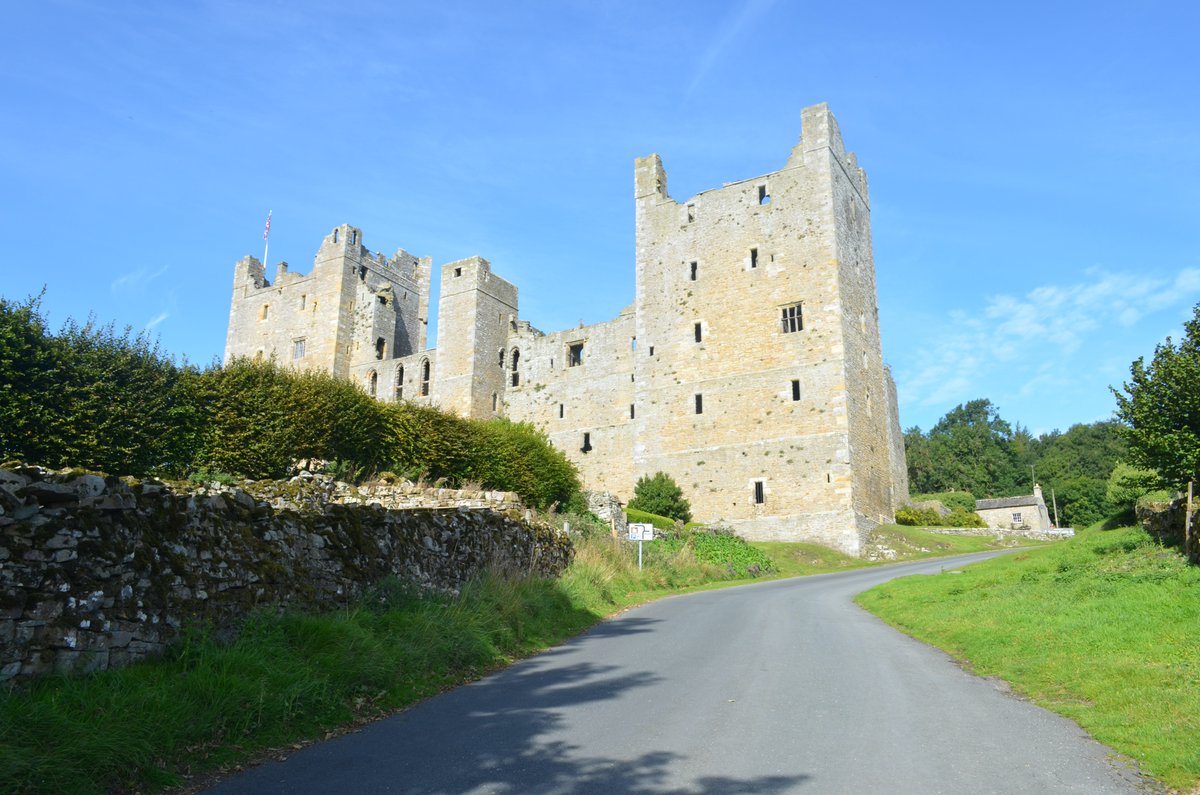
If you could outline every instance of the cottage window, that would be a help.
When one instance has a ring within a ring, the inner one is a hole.
[[[1012,522],[1015,524],[1023,524],[1023,516],[1021,512],[1012,512]]]

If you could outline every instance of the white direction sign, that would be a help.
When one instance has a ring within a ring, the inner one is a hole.
[[[653,524],[645,523],[630,523],[628,526],[628,540],[633,541],[650,541],[655,539],[653,533],[654,529]]]

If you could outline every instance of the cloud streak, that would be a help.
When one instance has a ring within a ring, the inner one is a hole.
[[[152,281],[165,273],[169,270],[169,266],[163,266],[152,273],[148,273],[149,269],[144,266],[134,271],[126,273],[114,280],[110,284],[110,291],[114,294],[138,294]]]
[[[1112,358],[1100,356],[1128,336],[1143,319],[1156,317],[1169,308],[1192,303],[1200,294],[1200,268],[1186,268],[1173,276],[1093,269],[1084,272],[1085,279],[1074,284],[1038,286],[1023,294],[999,293],[986,298],[980,311],[951,311],[943,323],[929,329],[927,344],[913,358],[906,370],[897,374],[901,396],[905,403],[920,406],[948,405],[983,395],[996,396],[998,389],[1012,396],[1032,399],[1057,392],[1087,379],[1105,379],[1109,368],[1100,364]]]

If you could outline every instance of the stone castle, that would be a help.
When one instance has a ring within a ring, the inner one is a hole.
[[[435,405],[473,418],[502,416],[539,425],[578,467],[585,486],[629,499],[638,476],[664,470],[681,486],[696,519],[726,523],[750,539],[816,541],[857,555],[870,529],[891,520],[909,494],[894,382],[882,359],[865,173],[845,150],[835,119],[824,104],[802,111],[802,134],[782,170],[675,201],[668,195],[666,174],[658,154],[635,161],[636,277],[634,302],[608,322],[544,334],[518,315],[518,291],[478,256],[442,265],[435,349],[426,349],[432,261],[400,250],[390,258],[366,250],[361,230],[344,224],[325,237],[307,276],[279,264],[272,283],[254,256],[236,263],[225,357],[271,357],[297,368],[313,368],[356,380],[374,397]]]

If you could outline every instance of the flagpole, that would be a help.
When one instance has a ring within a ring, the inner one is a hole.
[[[271,217],[272,211],[269,211],[264,231],[264,257],[262,263],[265,269],[268,265],[269,238],[269,234],[271,223]]]

